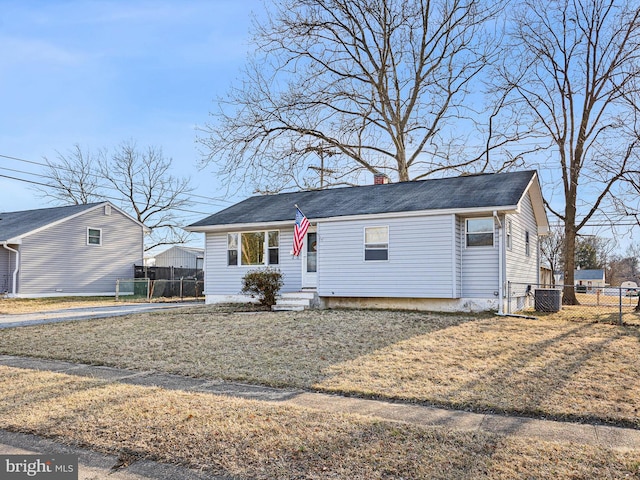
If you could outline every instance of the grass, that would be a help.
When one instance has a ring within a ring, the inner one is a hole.
[[[440,428],[420,428],[345,414],[332,414],[288,405],[237,399],[191,392],[167,391],[159,388],[127,385],[55,373],[0,367],[0,428],[44,435],[59,441],[119,455],[124,463],[143,458],[179,464],[214,474],[256,479],[380,479],[399,478],[424,479],[599,478],[630,478],[639,476],[637,452],[622,452],[576,444],[562,444],[531,439],[521,439],[476,432],[453,432]]]
[[[57,309],[78,308],[82,307],[105,306],[110,306],[118,304],[113,297],[67,297],[35,298],[30,299],[22,298],[0,298],[0,315],[31,313],[39,312]]]
[[[7,315],[33,313],[62,309],[93,307],[121,305],[124,303],[148,303],[147,297],[121,296],[117,302],[114,297],[57,297],[35,298],[4,298],[0,297],[0,315]],[[188,297],[182,300],[178,298],[154,298],[152,302],[197,302],[198,300],[192,297]]]
[[[143,370],[151,370],[216,379],[292,387],[466,409],[615,424],[640,428],[640,328],[587,321],[570,321],[550,315],[536,320],[509,317],[435,314],[391,311],[310,311],[295,313],[238,313],[218,307],[202,306],[169,312],[153,313],[95,321],[38,326],[0,331],[0,353],[51,358]]]

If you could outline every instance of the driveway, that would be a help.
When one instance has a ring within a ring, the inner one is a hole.
[[[144,303],[142,304],[125,304],[112,306],[72,308],[24,314],[0,315],[0,328],[8,328],[58,322],[76,320],[85,320],[110,317],[161,310],[171,309],[190,306],[194,306],[194,303]]]

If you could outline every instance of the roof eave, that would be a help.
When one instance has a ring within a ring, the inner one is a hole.
[[[317,218],[308,218],[309,222],[313,224],[330,222],[364,220],[371,219],[403,218],[410,217],[444,215],[491,215],[495,211],[502,213],[516,213],[518,210],[518,205],[503,205],[499,206],[476,207],[460,209],[448,209],[428,210],[408,211],[352,215]],[[208,233],[242,230],[287,227],[292,227],[294,223],[294,219],[283,221],[228,224],[214,225],[192,226],[184,227],[184,230],[191,232]]]

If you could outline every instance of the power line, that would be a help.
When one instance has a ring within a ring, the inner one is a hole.
[[[63,187],[47,184],[40,182],[34,181],[2,174],[0,174],[0,177],[25,183],[63,190]],[[209,215],[209,212],[203,212],[185,209],[177,207],[172,209],[173,210],[192,214],[197,215]],[[102,198],[116,202],[120,202],[124,199],[109,196],[107,195],[99,195],[98,197]]]
[[[4,158],[38,166],[48,168],[52,168],[52,166],[46,163],[30,160],[8,155],[0,154],[0,158]],[[196,194],[188,194],[192,197],[196,197],[215,202],[223,203],[229,205],[233,203],[232,201]],[[93,176],[100,179],[107,180],[109,179],[102,175],[95,173],[89,173],[89,175]],[[54,167],[55,168],[63,170],[70,172],[73,172],[73,169],[64,167],[59,165]],[[20,172],[25,173],[32,175],[38,175],[33,173],[27,172]],[[40,176],[46,178],[51,178],[44,175],[39,175]],[[198,203],[205,204],[204,202],[193,202]]]
[[[35,173],[22,170],[18,170],[0,166],[0,170],[10,171],[16,173],[33,176],[46,179],[55,180],[54,178],[40,173]],[[66,189],[62,186],[32,181],[31,183],[44,186],[48,188],[54,188],[64,190]],[[187,196],[183,199],[191,203],[210,206],[210,203],[190,200]],[[115,188],[107,185],[108,186],[100,186],[100,188],[109,190],[114,191],[119,191]],[[30,181],[24,179],[14,178],[14,179],[29,183]],[[102,196],[106,198],[108,197],[104,195],[92,194],[94,196]],[[120,201],[121,199],[117,199]]]

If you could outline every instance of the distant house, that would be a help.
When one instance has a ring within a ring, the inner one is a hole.
[[[0,213],[0,291],[18,297],[68,296],[81,295],[114,295],[116,280],[120,278],[133,278],[135,264],[143,261],[143,237],[148,228],[108,202]]]
[[[605,271],[602,269],[588,269],[584,270],[574,270],[574,282],[576,286],[586,287],[587,291],[589,291],[595,288],[601,288],[606,285],[605,280]]]
[[[179,268],[202,269],[204,262],[204,249],[200,248],[187,247],[183,246],[174,246],[158,254],[154,258],[155,260],[152,266],[161,267],[174,267]]]
[[[207,303],[248,300],[240,294],[241,280],[248,270],[263,266],[277,267],[284,275],[283,292],[311,291],[316,293],[322,307],[365,306],[457,311],[504,310],[507,281],[534,284],[540,283],[539,236],[549,232],[537,172],[523,171],[333,189],[251,197],[189,226],[186,230],[205,233],[205,293]],[[296,203],[311,223],[299,258],[292,255]]]

